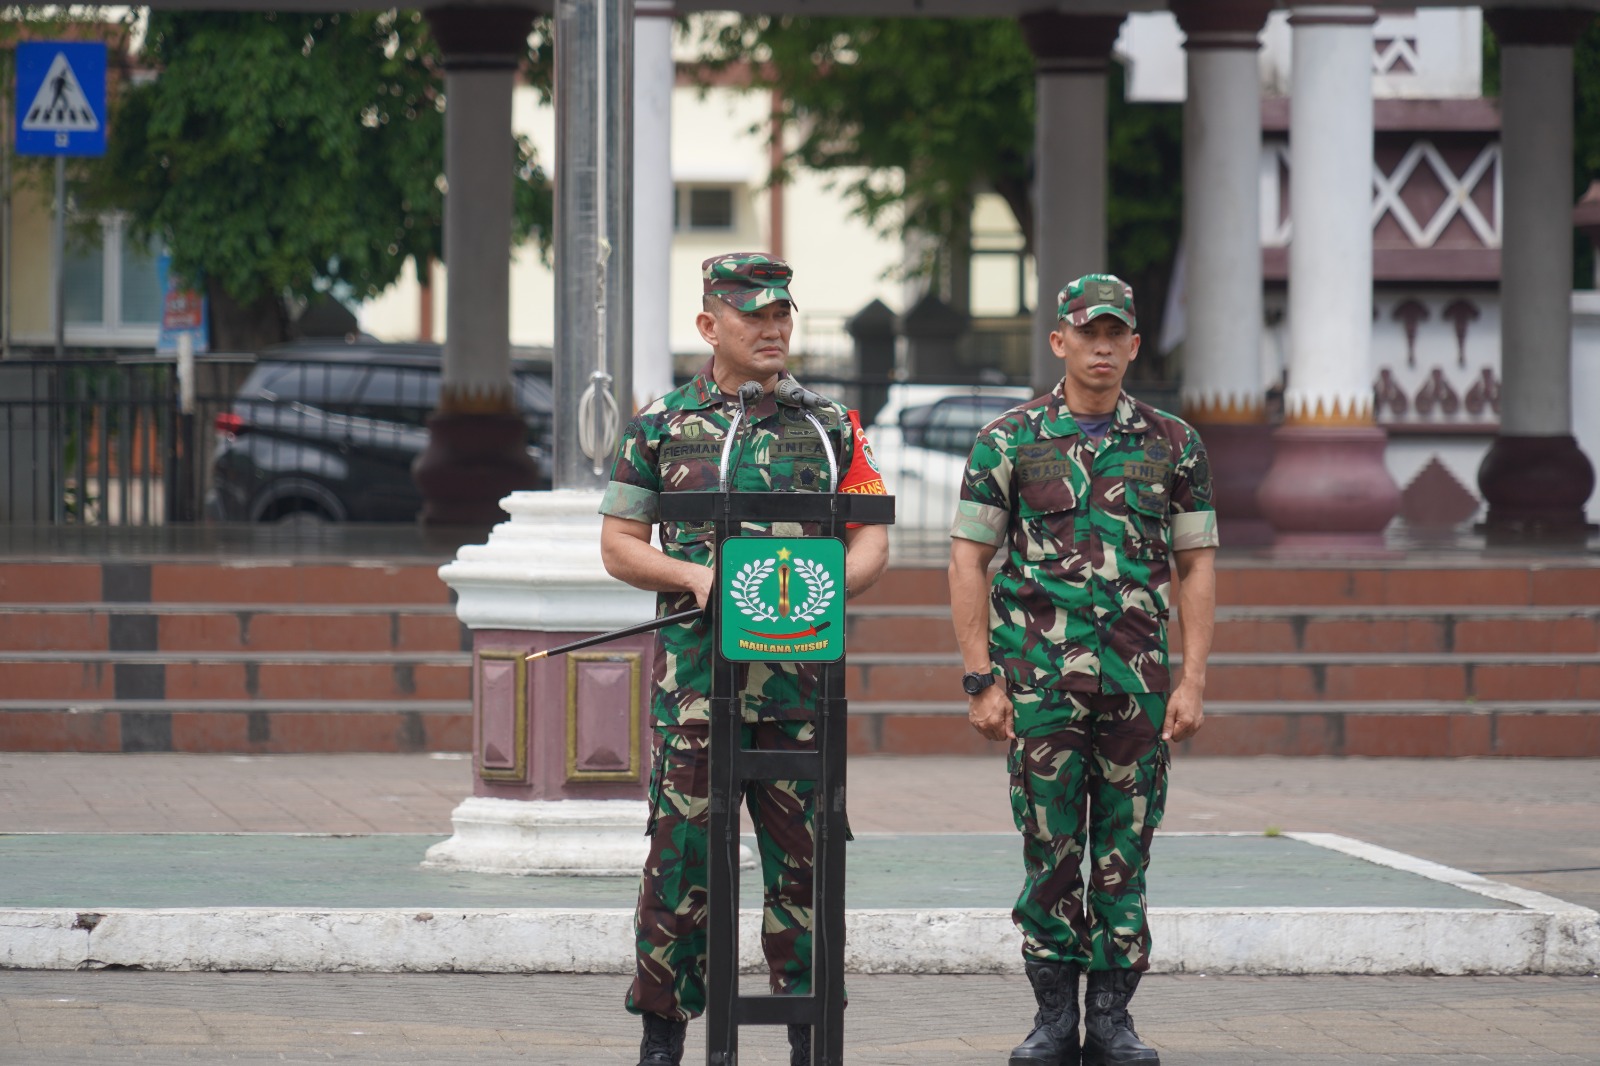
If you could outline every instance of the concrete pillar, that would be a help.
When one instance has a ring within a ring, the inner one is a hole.
[[[1372,345],[1372,184],[1373,160],[1372,27],[1377,18],[1371,6],[1330,4],[1297,8],[1292,16],[1293,50],[1291,136],[1290,360],[1284,424],[1274,435],[1275,456],[1257,497],[1282,549],[1343,551],[1381,548],[1383,531],[1399,509],[1399,490],[1383,463],[1387,436],[1374,424]]]
[[[429,443],[412,470],[424,498],[421,520],[428,527],[465,527],[467,537],[483,534],[504,516],[498,501],[513,490],[537,487],[541,472],[526,452],[526,431],[513,397],[510,363],[509,316],[513,181],[510,165],[512,89],[536,8],[529,6],[487,8],[449,7],[427,10],[430,27],[443,52],[446,73],[445,258],[450,273],[446,305],[446,336],[439,407],[428,419]]]
[[[1585,521],[1585,505],[1595,486],[1594,469],[1572,435],[1571,296],[1573,279],[1570,250],[1573,225],[1573,44],[1592,20],[1594,13],[1568,10],[1506,9],[1486,13],[1500,44],[1504,201],[1501,280],[1502,413],[1500,431],[1479,470],[1479,485],[1489,505],[1485,528],[1489,544],[1583,544],[1592,528]]]
[[[637,409],[673,388],[670,338],[671,301],[666,279],[670,277],[674,189],[671,161],[671,106],[676,73],[672,49],[674,8],[671,0],[636,0],[634,48],[634,259],[633,401]],[[680,294],[679,307],[692,306],[699,293]]]
[[[1116,264],[1107,259],[1106,196],[1108,173],[1107,132],[1107,69],[1124,15],[1068,15],[1049,10],[1022,15],[1019,24],[1036,61],[1036,130],[1033,190],[1035,222],[1034,248],[1039,290],[1035,315],[1031,378],[1034,389],[1042,395],[1061,380],[1061,363],[1052,355],[1047,337],[1057,326],[1057,291],[1079,275],[1116,270]]]
[[[1221,535],[1229,547],[1269,544],[1273,533],[1257,504],[1256,491],[1271,465],[1271,442],[1259,356],[1263,329],[1258,167],[1261,153],[1259,39],[1272,0],[1174,0],[1171,7],[1186,35],[1188,83],[1184,114],[1184,239],[1189,268],[1186,272],[1182,415],[1200,431],[1211,460]]]
[[[439,575],[457,593],[457,615],[473,634],[473,794],[452,813],[454,836],[428,850],[425,865],[489,872],[637,876],[646,852],[644,788],[649,774],[652,634],[611,642],[585,652],[527,663],[524,655],[652,618],[656,597],[607,576],[597,551],[601,521],[592,491],[518,493],[504,501],[511,519],[495,528],[485,544],[466,544]]]

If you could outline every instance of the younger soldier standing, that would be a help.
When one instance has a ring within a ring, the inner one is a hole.
[[[658,592],[657,617],[705,606],[712,591],[713,525],[661,522],[660,497],[665,492],[716,491],[727,462],[730,490],[742,492],[823,492],[832,488],[829,450],[803,409],[779,404],[774,394],[784,371],[792,325],[791,271],[786,262],[758,253],[738,253],[705,260],[702,309],[695,322],[713,357],[689,383],[643,409],[624,433],[602,504],[601,556],[608,572],[636,587]],[[712,680],[712,627],[698,619],[658,630],[653,674],[654,764],[650,787],[650,850],[643,873],[636,917],[636,974],[625,1005],[644,1019],[640,1066],[678,1066],[688,1021],[706,1009],[706,964],[709,696]],[[811,987],[813,867],[812,782],[750,782],[745,793],[762,863],[765,908],[762,939],[774,993],[808,994]],[[816,664],[745,663],[741,691],[745,747],[796,750],[813,748],[819,677]],[[828,437],[837,464],[840,492],[884,493],[856,412],[827,403],[812,414]],[[846,594],[853,596],[873,586],[887,565],[887,530],[881,525],[846,529]],[[762,387],[730,457],[722,447],[740,406],[739,387],[751,381]],[[816,523],[745,524],[743,536],[816,536],[822,531]],[[810,1026],[789,1027],[792,1066],[811,1066]],[[659,523],[659,549],[651,544],[652,528]]]
[[[1059,328],[1049,339],[1066,372],[1057,390],[1013,409],[980,431],[970,457],[954,522],[949,576],[954,623],[964,662],[970,721],[984,737],[1010,741],[1008,764],[1015,824],[1023,836],[1024,883],[1013,913],[1038,1008],[1032,1032],[1010,1055],[1011,1066],[1079,1066],[1079,977],[1087,971],[1082,1066],[1159,1062],[1158,1054],[1139,1040],[1126,1007],[1150,961],[1144,885],[1151,838],[1162,817],[1169,763],[1168,741],[1184,740],[1199,728],[1214,613],[1214,549],[1218,542],[1209,468],[1202,442],[1189,425],[1122,392],[1122,382],[1140,344],[1131,289],[1114,276],[1096,274],[1075,280],[1058,295]],[[1183,680],[1173,690],[1167,666],[1171,559],[1176,564],[1183,637]],[[1003,545],[1006,556],[991,585],[987,565]],[[1091,870],[1087,895],[1080,867],[1087,843]]]

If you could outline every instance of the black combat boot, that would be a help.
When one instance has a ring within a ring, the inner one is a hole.
[[[651,1013],[644,1013],[643,1018],[644,1036],[640,1046],[640,1066],[680,1066],[682,1059],[687,1026],[686,1022],[667,1018]]]
[[[1038,1005],[1033,1029],[1025,1040],[1010,1052],[1009,1066],[1079,1066],[1079,1014],[1077,1002],[1080,968],[1078,964],[1027,960],[1024,965]]]
[[[808,1025],[788,1025],[788,1038],[791,1051],[790,1066],[812,1066],[812,1027]]]
[[[1159,1053],[1139,1040],[1127,1007],[1139,983],[1140,973],[1125,969],[1091,971],[1088,976],[1085,1000],[1083,1066],[1123,1066],[1128,1063],[1143,1066],[1159,1066]]]

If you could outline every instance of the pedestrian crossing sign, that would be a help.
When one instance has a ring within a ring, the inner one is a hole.
[[[20,42],[16,47],[16,105],[15,147],[18,155],[73,156],[103,156],[106,149],[106,45],[101,42]]]

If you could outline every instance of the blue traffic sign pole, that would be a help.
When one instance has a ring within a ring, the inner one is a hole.
[[[106,46],[100,42],[20,42],[16,47],[16,105],[14,147],[18,155],[55,156],[55,211],[53,241],[55,353],[58,358],[64,354],[65,319],[64,280],[66,195],[65,164],[66,157],[101,156],[106,151]]]

